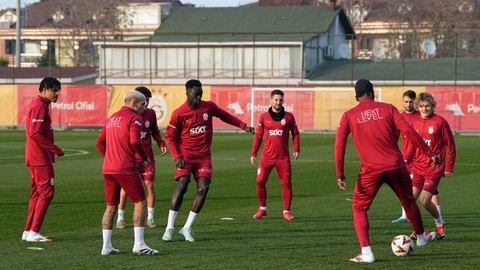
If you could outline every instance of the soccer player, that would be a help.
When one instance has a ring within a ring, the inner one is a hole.
[[[50,203],[54,195],[54,171],[55,155],[59,157],[64,155],[63,150],[54,144],[54,135],[51,118],[49,112],[49,106],[51,102],[57,102],[59,94],[61,90],[61,84],[56,78],[46,77],[39,83],[39,95],[28,104],[26,112],[26,152],[25,150],[26,163],[30,172],[31,191],[27,217],[22,239],[31,242],[52,242],[53,240],[43,236],[39,233]]]
[[[167,149],[158,129],[156,114],[154,110],[147,107],[142,115],[143,123],[143,129],[141,135],[141,137],[145,150],[151,161],[147,166],[143,166],[142,157],[136,152],[136,156],[139,173],[140,173],[144,182],[147,194],[147,226],[154,229],[156,226],[154,219],[154,215],[156,196],[154,183],[155,177],[155,162],[154,153],[152,150],[152,137],[156,142],[160,150],[162,155],[166,155]],[[118,214],[116,227],[121,229],[125,228],[124,216],[127,198],[123,189],[121,191],[120,202],[118,208]],[[150,98],[152,97],[151,91],[146,87],[140,86],[135,89],[141,93],[146,97],[147,106]]]
[[[414,102],[416,97],[416,93],[412,90],[408,90],[403,93],[403,103],[404,111],[401,113],[407,122],[412,125],[413,121],[420,119],[420,113],[415,109]],[[402,213],[399,218],[392,221],[394,223],[401,223],[410,222],[406,216],[406,212],[402,206]],[[440,203],[440,198],[437,190],[436,192],[432,197],[432,201],[436,206],[439,213],[441,208]],[[409,143],[405,136],[402,136],[402,154],[405,159],[407,149],[409,145]],[[407,168],[410,172],[410,166],[407,166]],[[409,173],[412,178],[413,174]]]
[[[191,228],[197,216],[200,212],[205,202],[212,177],[211,146],[213,133],[213,127],[212,123],[213,117],[217,117],[228,124],[239,127],[248,133],[254,134],[255,130],[239,119],[230,114],[219,107],[213,102],[201,100],[203,93],[201,81],[193,79],[186,82],[186,93],[187,101],[173,112],[165,135],[169,149],[176,164],[175,180],[177,181],[177,187],[172,196],[166,229],[162,239],[167,242],[172,240],[172,236],[176,217],[180,208],[192,174],[197,184],[197,191],[193,201],[187,221],[179,233],[185,238],[185,241],[194,242]]]
[[[424,232],[422,216],[412,193],[412,182],[397,144],[399,131],[403,134],[431,160],[431,167],[439,163],[439,159],[424,142],[423,140],[405,120],[393,105],[374,101],[374,91],[372,83],[364,78],[355,83],[355,92],[358,105],[344,113],[341,118],[336,134],[335,153],[337,184],[341,190],[347,190],[346,178],[344,174],[344,160],[348,136],[351,132],[361,163],[361,169],[354,189],[352,209],[355,228],[362,252],[357,256],[349,260],[353,262],[373,263],[375,260],[371,248],[369,236],[369,222],[367,212],[377,193],[383,183],[388,184],[400,200],[417,235],[417,246],[424,246],[429,242],[435,239],[435,233]]]
[[[411,171],[413,175],[413,193],[415,198],[419,198],[421,204],[434,219],[436,224],[437,234],[437,239],[442,239],[445,235],[445,223],[436,206],[432,201],[432,197],[436,192],[442,176],[449,177],[453,176],[454,167],[456,158],[456,148],[454,138],[448,122],[442,117],[434,113],[437,104],[432,95],[425,92],[419,94],[415,102],[415,107],[420,113],[421,117],[412,123],[413,127],[423,139],[435,154],[439,156],[441,163],[435,167],[429,167],[428,157],[422,152],[409,146],[406,161],[411,163]],[[416,236],[414,231],[412,237]]]
[[[409,124],[412,124],[413,120],[420,117],[420,113],[415,109],[414,105],[414,101],[416,97],[416,93],[412,90],[408,90],[403,93],[403,104],[404,110],[401,114]],[[399,218],[392,221],[394,223],[403,223],[408,222],[408,218],[406,217],[406,213],[404,208],[402,206],[402,213]],[[402,154],[405,158],[407,148],[409,143],[405,136],[402,134]],[[409,169],[409,166],[406,168]]]
[[[294,218],[290,212],[292,197],[292,189],[291,178],[292,174],[289,147],[289,132],[291,132],[294,147],[293,158],[298,160],[300,152],[300,138],[298,128],[293,114],[285,111],[283,106],[284,100],[284,92],[278,89],[271,91],[271,106],[266,113],[263,113],[260,117],[254,141],[250,160],[252,165],[255,165],[258,151],[262,143],[263,135],[266,139],[257,172],[256,187],[260,207],[252,219],[259,219],[267,215],[267,209],[266,200],[267,196],[266,185],[269,175],[275,166],[282,185],[282,195],[284,208],[283,215],[286,220],[293,220]]]
[[[106,199],[106,209],[102,219],[102,226],[103,244],[101,255],[108,255],[120,253],[118,249],[113,248],[111,240],[112,236],[113,219],[119,203],[120,195],[120,189],[123,188],[126,194],[134,204],[133,222],[134,226],[134,240],[133,253],[140,255],[157,255],[159,251],[149,248],[144,241],[144,230],[146,206],[145,192],[143,183],[138,171],[136,159],[136,154],[142,157],[144,166],[146,166],[150,163],[150,159],[144,149],[141,138],[142,126],[142,119],[140,115],[146,110],[146,99],[144,95],[138,91],[132,90],[125,93],[125,106],[108,118],[97,140],[96,145],[99,151],[104,157],[103,169],[105,193]]]

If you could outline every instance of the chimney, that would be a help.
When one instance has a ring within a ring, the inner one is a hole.
[[[336,0],[330,0],[329,2],[329,6],[332,11],[336,10]]]

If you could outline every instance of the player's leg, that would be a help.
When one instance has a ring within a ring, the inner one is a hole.
[[[148,227],[153,228],[157,227],[154,220],[154,213],[155,207],[156,195],[154,181],[144,181],[147,194],[147,223]]]
[[[120,198],[118,206],[118,213],[117,217],[116,228],[122,229],[125,228],[125,223],[124,218],[127,200],[127,198],[124,190],[122,189],[121,188],[120,194]]]
[[[102,218],[102,228],[103,244],[102,248],[101,255],[110,255],[114,254],[119,253],[118,249],[113,248],[112,243],[112,232],[114,216],[119,202],[119,193],[121,188],[120,186],[112,175],[104,175],[104,184],[106,199],[106,209]]]
[[[405,209],[402,206],[402,213],[400,217],[394,220],[392,220],[392,223],[405,223],[409,222],[408,218],[407,218]],[[413,174],[410,174],[410,178],[412,179],[413,178]]]
[[[197,191],[195,196],[192,202],[192,207],[188,217],[185,224],[181,230],[180,229],[180,234],[184,237],[186,241],[193,242],[195,241],[191,228],[197,217],[204,205],[209,189],[210,179],[205,177],[200,177],[196,179],[197,185]]]
[[[142,163],[139,166],[139,171],[141,175],[144,182],[147,196],[147,226],[151,228],[155,228],[156,227],[154,215],[156,198],[156,194],[154,182],[155,178],[155,161],[152,157],[151,163],[144,167]]]
[[[176,178],[177,183],[177,187],[174,192],[171,199],[170,208],[168,216],[166,229],[164,234],[161,239],[167,242],[172,241],[173,232],[174,228],[175,221],[179,210],[183,202],[183,198],[185,193],[187,192],[188,186],[190,182],[190,174],[186,174]]]
[[[291,208],[292,196],[293,196],[291,179],[292,175],[291,165],[290,160],[281,160],[276,162],[276,166],[277,174],[280,180],[282,187],[282,196],[284,208],[283,209],[283,213],[284,219],[289,220],[293,220],[294,218],[290,212]]]
[[[375,261],[371,247],[369,237],[369,221],[367,212],[377,193],[382,184],[382,180],[383,174],[371,174],[367,175],[361,174],[358,178],[355,185],[352,205],[355,230],[358,238],[361,249],[361,253],[356,257],[349,260],[353,262],[365,262],[370,263]]]
[[[436,227],[437,233],[437,239],[443,239],[445,236],[445,230],[446,228],[445,223],[439,211],[437,206],[433,202],[433,197],[437,192],[438,187],[440,182],[440,177],[430,176],[425,176],[425,184],[421,193],[420,194],[420,201],[422,205],[429,213],[434,219]]]
[[[54,193],[54,177],[53,164],[48,166],[43,166],[33,167],[35,171],[35,176],[36,188],[38,195],[35,206],[33,218],[31,225],[30,231],[26,239],[29,242],[49,242],[54,241],[43,236],[39,233],[48,209],[49,205],[53,199]]]
[[[274,167],[273,162],[267,160],[262,157],[259,164],[257,171],[256,186],[257,195],[259,203],[259,208],[255,214],[253,215],[253,219],[259,219],[267,215],[267,192],[266,185],[269,176]]]
[[[34,168],[29,166],[30,174],[31,191],[29,203],[27,216],[26,223],[23,234],[22,235],[22,240],[26,240],[29,232],[31,230],[31,226],[33,222],[33,218],[34,216],[36,203],[38,199],[39,194],[38,193],[35,178],[35,172]]]
[[[390,178],[395,180],[388,182],[394,192],[400,200],[406,212],[407,216],[410,221],[414,231],[411,235],[413,239],[417,238],[417,246],[423,246],[435,239],[435,233],[425,232],[421,213],[416,202],[416,198],[420,195],[421,188],[419,187],[423,186],[423,177],[419,175],[416,175],[412,178],[408,177],[408,172],[402,170],[398,171],[397,175],[392,174]]]
[[[147,204],[146,199],[146,194],[143,182],[139,174],[137,173],[133,173],[128,175],[122,175],[118,180],[120,184],[125,191],[126,195],[130,198],[134,206],[133,216],[134,234],[134,240],[133,253],[139,255],[156,255],[160,252],[147,246],[144,240],[144,230]]]

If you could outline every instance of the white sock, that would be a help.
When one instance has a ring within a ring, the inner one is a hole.
[[[436,207],[440,217],[441,217],[441,207],[442,206],[438,205]]]
[[[436,226],[440,226],[443,225],[443,220],[441,216],[440,215],[438,219],[434,219],[435,221]]]
[[[197,216],[197,213],[195,213],[191,211],[190,212],[186,222],[184,226],[184,228],[191,228]]]
[[[265,206],[260,206],[260,210],[261,209],[265,211],[267,210],[267,207]]]
[[[124,218],[125,210],[118,210],[117,222],[122,221],[124,221]]]
[[[144,227],[134,227],[134,245],[137,247],[141,247],[145,245],[144,238]]]
[[[169,210],[168,221],[167,220],[167,225],[166,229],[174,229],[174,225],[178,211]]]
[[[147,220],[153,220],[154,218],[154,212],[155,208],[148,208],[147,211]]]
[[[288,210],[284,210],[283,213],[284,214],[291,211]]]
[[[421,234],[417,234],[417,239],[422,241],[426,240],[426,237],[425,232]]]
[[[102,249],[109,250],[113,248],[112,245],[111,240],[112,234],[112,230],[107,230],[103,229],[102,231],[103,241],[103,245]]]
[[[402,206],[402,213],[401,218],[407,219],[405,218],[407,218],[406,213],[404,208]]]
[[[361,250],[362,255],[369,256],[373,256],[372,251],[370,246],[366,246],[368,247],[362,247]]]

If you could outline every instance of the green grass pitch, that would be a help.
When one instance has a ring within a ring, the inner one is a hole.
[[[28,168],[24,166],[24,131],[2,130],[0,134],[0,269],[262,269],[477,269],[480,262],[478,255],[480,239],[480,136],[456,136],[457,150],[457,162],[454,178],[443,178],[440,189],[443,216],[447,223],[447,235],[444,240],[434,242],[424,248],[416,247],[412,257],[395,257],[390,248],[390,242],[395,235],[412,233],[411,224],[394,224],[390,221],[398,217],[401,209],[398,200],[386,185],[381,189],[369,212],[371,241],[376,260],[372,265],[349,264],[348,259],[360,252],[353,225],[351,205],[352,192],[359,165],[357,155],[351,141],[347,150],[346,172],[349,191],[343,192],[337,188],[333,158],[334,134],[301,134],[301,153],[299,161],[293,161],[293,196],[292,214],[297,218],[290,223],[282,218],[281,186],[274,171],[268,181],[268,216],[260,220],[251,219],[258,206],[255,188],[256,168],[249,163],[253,135],[243,133],[215,133],[212,150],[214,166],[214,175],[207,201],[193,228],[196,236],[196,243],[185,242],[177,233],[187,218],[196,183],[191,184],[177,219],[173,243],[164,243],[161,239],[166,223],[170,198],[175,187],[173,179],[174,163],[169,154],[162,158],[157,151],[157,173],[156,182],[157,198],[156,217],[158,228],[145,230],[146,243],[160,251],[160,257],[136,256],[131,251],[133,246],[132,205],[128,204],[126,216],[127,229],[113,231],[113,245],[122,252],[113,256],[101,256],[101,220],[105,206],[101,170],[102,158],[94,146],[98,131],[56,131],[56,143],[65,150],[66,156],[57,159],[55,197],[49,209],[41,233],[55,239],[54,243],[27,243],[20,240],[26,216],[30,189]],[[434,230],[434,222],[422,208],[426,230]],[[45,250],[33,250],[28,247],[41,247]],[[223,220],[226,216],[234,220]]]

